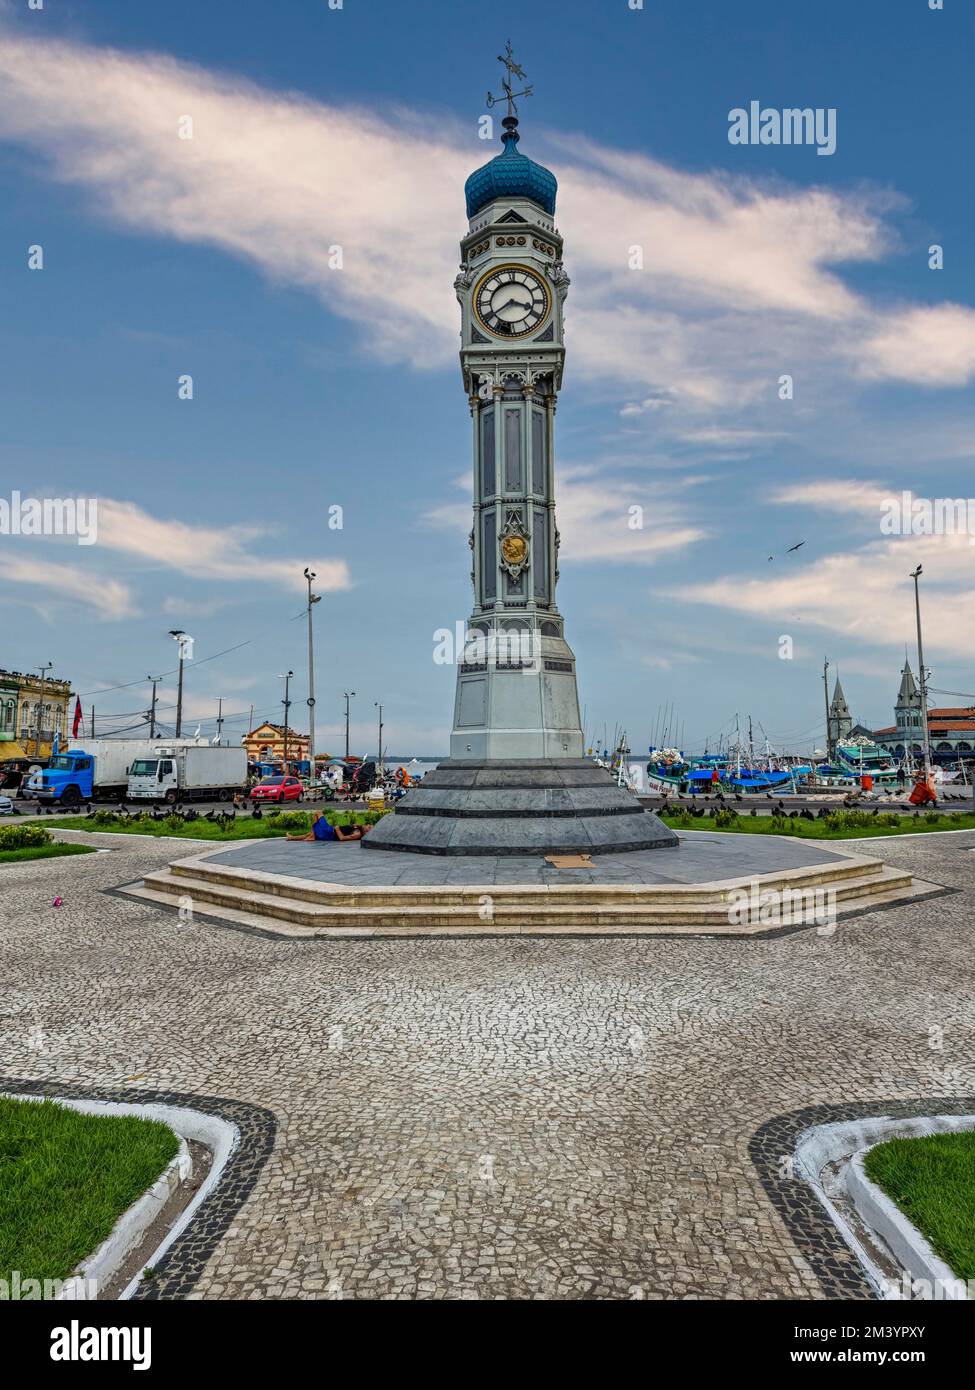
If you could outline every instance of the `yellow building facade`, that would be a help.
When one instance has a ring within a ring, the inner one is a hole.
[[[285,753],[285,727],[267,722],[243,736],[242,742],[247,752],[249,762],[267,762],[282,761]],[[307,760],[309,749],[309,739],[307,734],[301,734],[289,728],[287,732],[287,757],[289,762]]]
[[[70,737],[71,682],[49,677],[43,680],[38,675],[0,669],[0,761],[11,758],[30,757],[46,758],[50,756],[55,733],[59,732],[62,748]]]

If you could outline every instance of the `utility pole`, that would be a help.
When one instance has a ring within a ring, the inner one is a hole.
[[[150,714],[150,739],[155,739],[156,708],[157,706],[157,685],[161,682],[162,677],[153,677],[148,674],[146,679],[152,683],[152,694]]]
[[[307,704],[309,712],[309,761],[312,780],[315,781],[315,700],[314,677],[313,626],[313,605],[321,601],[321,596],[312,593],[312,582],[317,575],[306,566],[303,572],[308,584],[307,622],[308,630],[308,693]]]
[[[283,702],[285,714],[284,723],[282,770],[283,775],[287,775],[288,753],[288,736],[290,700],[289,695],[289,688],[290,680],[294,674],[290,669],[287,673],[279,673],[279,677],[285,681],[285,690]]]
[[[217,743],[219,747],[222,743],[222,726],[223,722],[222,711],[222,697],[218,697],[218,715],[216,723],[217,733]]]
[[[826,742],[827,760],[832,763],[833,751],[831,733],[830,710],[830,704],[828,686],[828,672],[829,664],[828,660],[824,659],[823,675],[826,718]]]
[[[923,654],[921,621],[919,599],[919,577],[924,573],[920,563],[910,576],[914,581],[915,593],[916,620],[920,685],[921,714],[924,739],[924,771],[926,784],[930,787],[932,772],[930,741],[927,708],[927,682]]]
[[[343,692],[345,700],[345,760],[348,761],[350,750],[350,699],[356,695],[355,691],[350,692]]]
[[[379,714],[378,753],[377,767],[382,771],[383,761],[383,742],[382,738],[383,724],[383,703],[376,701],[373,705],[378,708]]]
[[[184,664],[184,641],[186,634],[180,630],[170,630],[170,635],[179,643],[178,677],[177,704],[175,735],[177,739],[181,736]]]
[[[49,663],[38,667],[41,673],[40,690],[37,707],[36,738],[35,757],[40,758],[41,731],[43,712],[43,701],[45,690],[46,672],[53,668],[53,664]]]
[[[90,738],[94,740],[95,734],[95,707],[94,704],[91,708],[90,723],[91,726],[90,731]]]

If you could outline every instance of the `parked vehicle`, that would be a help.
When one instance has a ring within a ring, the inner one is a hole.
[[[0,795],[0,815],[12,815],[14,811],[13,801],[7,795]]]
[[[6,795],[15,795],[22,794],[22,786],[31,773],[47,767],[48,759],[28,758],[15,758],[0,762],[0,790]]]
[[[278,804],[292,800],[299,801],[303,799],[303,785],[297,777],[277,775],[264,778],[251,789],[250,796],[255,803],[272,802]]]
[[[74,806],[93,800],[122,800],[127,792],[129,767],[138,757],[152,755],[158,750],[158,742],[145,739],[106,738],[89,740],[84,747],[74,747],[51,757],[45,770],[30,775],[22,789],[22,795],[35,798],[40,802]]]
[[[247,772],[247,753],[242,747],[201,745],[167,746],[154,745],[151,757],[141,757],[134,760],[129,770],[127,785],[127,798],[136,801],[164,802],[171,805],[184,801],[211,799],[227,801],[246,790]]]

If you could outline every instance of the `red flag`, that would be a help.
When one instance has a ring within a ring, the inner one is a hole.
[[[82,708],[80,704],[80,697],[76,697],[76,706],[73,719],[72,734],[72,738],[77,738],[79,730],[83,719],[82,712]]]

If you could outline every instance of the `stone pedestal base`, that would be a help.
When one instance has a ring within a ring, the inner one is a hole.
[[[678,846],[678,836],[642,806],[631,792],[617,786],[609,772],[584,759],[526,759],[515,761],[475,761],[450,758],[426,775],[362,840],[363,849],[451,855],[514,856],[581,853],[606,854]]]

